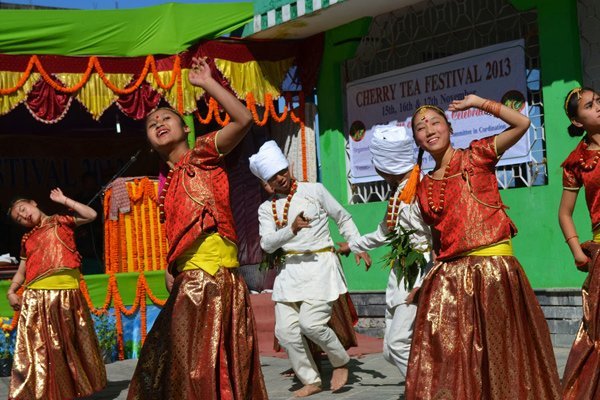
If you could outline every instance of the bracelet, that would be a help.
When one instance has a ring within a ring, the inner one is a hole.
[[[590,258],[586,256],[586,260],[583,262],[575,262],[576,267],[581,267],[587,265],[591,260]]]
[[[568,243],[571,239],[576,238],[578,238],[578,235],[573,235],[569,237],[565,240],[565,243]]]
[[[480,108],[485,112],[486,112],[496,117],[499,117],[500,111],[502,104],[498,102],[489,100],[485,100]]]

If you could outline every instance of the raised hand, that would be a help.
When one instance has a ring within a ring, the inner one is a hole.
[[[213,78],[212,77],[211,71],[210,67],[206,61],[206,57],[198,58],[194,57],[192,60],[192,68],[193,69],[189,70],[188,78],[191,84],[195,86],[199,86],[203,88],[208,81]]]
[[[67,197],[65,196],[60,188],[55,188],[51,190],[50,195],[50,199],[55,202],[64,205],[67,199]]]
[[[453,100],[448,107],[448,111],[459,111],[466,110],[473,107],[480,107],[483,103],[483,99],[478,96],[470,94],[459,100]]]

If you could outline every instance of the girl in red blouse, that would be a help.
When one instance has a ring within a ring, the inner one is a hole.
[[[86,397],[106,386],[106,371],[88,307],[79,289],[80,263],[81,258],[75,247],[74,227],[91,222],[96,218],[96,213],[92,208],[66,197],[58,187],[50,192],[51,200],[70,208],[75,212],[75,216],[59,215],[48,216],[39,209],[35,201],[21,198],[14,201],[8,211],[9,216],[18,224],[31,230],[23,236],[20,265],[7,292],[8,301],[14,310],[20,311],[9,395],[9,399],[44,399],[59,400]],[[21,299],[16,292],[23,284],[25,288]]]
[[[506,213],[499,194],[495,170],[499,158],[524,135],[530,124],[529,119],[514,109],[474,95],[467,95],[464,99],[452,101],[448,111],[460,111],[474,107],[498,117],[509,126],[505,131],[495,136],[473,141],[467,149],[455,149],[450,142],[452,130],[444,112],[435,106],[424,106],[417,109],[412,118],[413,135],[418,146],[433,156],[435,167],[419,184],[417,194],[424,221],[432,227],[435,264],[424,280],[419,293],[419,302],[406,383],[406,400],[449,399],[558,399],[560,395],[558,374],[546,320],[522,268],[513,255],[511,241],[517,230]]]
[[[169,244],[167,282],[170,295],[146,338],[129,388],[128,399],[153,400],[173,399],[200,400],[230,399],[235,400],[259,400],[267,398],[259,357],[258,344],[248,289],[241,275],[237,273],[237,239],[229,199],[229,184],[224,165],[224,155],[230,152],[244,137],[252,124],[252,117],[247,108],[213,78],[205,59],[194,59],[193,69],[189,73],[189,80],[192,85],[201,87],[221,105],[231,118],[230,123],[219,131],[199,137],[191,150],[187,140],[189,130],[181,116],[174,109],[160,108],[146,117],[146,134],[152,146],[171,169],[159,198]]]
[[[565,99],[565,111],[571,122],[568,131],[571,136],[584,136],[562,165],[563,169],[563,191],[559,211],[559,222],[567,244],[573,255],[575,266],[582,271],[589,272],[582,289],[583,311],[583,320],[569,355],[563,378],[563,398],[570,400],[596,399],[600,397],[600,333],[596,326],[600,321],[598,301],[600,300],[600,264],[598,256],[600,252],[600,169],[597,165],[600,158],[600,95],[591,89],[578,87],[570,91]],[[579,191],[583,187],[590,216],[593,240],[581,244],[573,221],[573,212]]]

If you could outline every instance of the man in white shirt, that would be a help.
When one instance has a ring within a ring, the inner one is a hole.
[[[403,229],[407,231],[415,231],[409,237],[410,245],[414,250],[422,253],[428,263],[423,272],[416,279],[414,287],[420,286],[424,273],[430,268],[431,231],[423,220],[418,205],[413,196],[419,179],[420,171],[415,165],[414,154],[414,140],[403,127],[393,124],[374,126],[370,149],[373,157],[372,161],[377,172],[392,188],[392,193],[384,219],[373,232],[340,244],[339,253],[368,251],[390,243],[390,231],[394,229],[399,232]],[[391,268],[386,290],[386,306],[385,319],[386,323],[383,350],[384,359],[398,367],[403,377],[406,377],[414,323],[417,306],[406,300],[410,293],[405,286],[404,278],[399,280],[393,268]]]
[[[343,237],[348,241],[361,236],[350,216],[320,183],[297,182],[290,177],[288,161],[274,141],[268,141],[260,148],[258,153],[250,157],[250,168],[254,175],[268,183],[275,193],[274,197],[259,206],[259,231],[263,250],[269,254],[281,249],[285,258],[275,279],[272,298],[275,303],[275,336],[287,353],[295,373],[304,386],[293,394],[297,397],[305,397],[321,391],[321,377],[311,354],[305,336],[317,344],[327,355],[334,368],[330,387],[334,392],[342,388],[347,381],[349,356],[332,329],[327,325],[332,313],[332,306],[339,296],[348,292],[341,264],[335,251],[328,226],[328,218],[334,219]],[[360,255],[370,265],[370,258],[365,254]]]

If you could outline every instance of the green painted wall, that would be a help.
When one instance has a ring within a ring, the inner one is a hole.
[[[585,277],[574,268],[572,258],[562,236],[558,223],[557,212],[562,190],[560,164],[577,143],[577,139],[570,138],[566,131],[568,121],[563,110],[564,97],[571,88],[580,84],[582,75],[581,70],[576,2],[568,0],[512,0],[516,8],[523,10],[537,8],[539,29],[541,67],[548,169],[548,185],[529,188],[502,190],[501,195],[509,208],[508,213],[520,230],[514,241],[515,253],[525,268],[533,288],[554,288],[579,287]],[[322,181],[330,191],[352,214],[361,233],[371,232],[384,216],[385,202],[355,205],[348,205],[346,181],[345,141],[343,131],[344,105],[341,71],[341,62],[353,57],[361,36],[367,33],[371,19],[364,19],[327,31],[324,55],[318,87]],[[356,266],[350,258],[343,260],[350,291],[384,290],[388,272],[382,267],[380,259],[388,250],[384,248],[370,253],[375,262],[369,273]],[[581,239],[586,240],[591,237],[590,224],[582,195],[574,217]],[[342,240],[338,235],[333,240]]]

